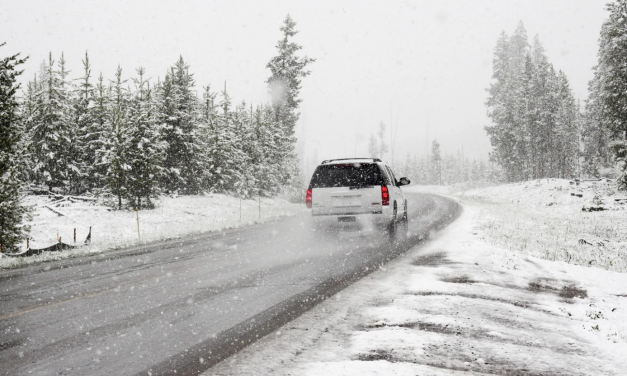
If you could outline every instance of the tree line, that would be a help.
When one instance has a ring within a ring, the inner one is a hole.
[[[405,160],[396,167],[399,176],[409,176],[413,184],[428,185],[449,185],[462,183],[483,184],[492,184],[502,181],[502,172],[500,168],[489,161],[479,160],[475,159],[471,160],[465,156],[462,150],[458,150],[457,153],[449,154],[442,154],[440,144],[437,140],[432,140],[431,153],[425,156],[411,155],[407,153]]]
[[[68,81],[63,55],[57,64],[50,56],[37,77],[28,83],[24,97],[22,118],[24,130],[29,139],[29,156],[24,178],[30,182],[44,186],[49,190],[73,194],[92,193],[115,196],[118,208],[125,204],[135,207],[151,207],[151,200],[162,192],[196,194],[203,192],[227,192],[245,197],[273,194],[296,174],[292,150],[295,139],[285,120],[277,116],[271,104],[249,106],[245,102],[234,104],[225,86],[218,94],[208,86],[203,88],[201,97],[196,95],[194,78],[182,57],[168,70],[163,80],[152,85],[146,78],[144,68],[137,68],[134,77],[126,79],[121,68],[116,69],[115,78],[106,83],[101,75],[92,85],[90,60],[87,54],[83,62],[83,75],[76,81]]]
[[[543,178],[571,178],[579,174],[579,136],[580,110],[571,90],[566,75],[561,71],[557,71],[549,61],[537,35],[530,45],[523,23],[520,23],[513,34],[509,36],[503,32],[498,40],[494,53],[492,82],[488,90],[489,95],[486,103],[492,124],[485,127],[493,148],[491,159],[502,167],[505,179],[509,181],[518,181]]]
[[[492,124],[485,128],[493,146],[492,160],[500,165],[506,181],[517,181],[549,177],[556,178],[585,178],[616,177],[618,189],[627,189],[627,17],[627,0],[617,0],[606,5],[609,16],[602,26],[599,38],[598,63],[593,69],[594,75],[588,86],[588,96],[582,108],[574,98],[567,79],[562,71],[557,72],[548,60],[538,37],[529,45],[524,25],[520,23],[512,35],[501,34],[494,52],[492,81],[488,90],[489,95],[486,104]]]
[[[598,177],[604,170],[615,169],[618,173],[618,188],[627,189],[627,49],[627,0],[618,0],[605,6],[609,13],[609,17],[602,26],[599,39],[598,63],[594,68],[594,77],[589,83],[589,96],[585,104],[585,113],[583,117],[583,129],[582,136],[584,143],[584,169],[587,174]]]
[[[267,64],[271,76],[266,81],[272,102],[254,106],[245,102],[234,103],[225,85],[217,91],[208,85],[198,90],[189,66],[181,56],[167,71],[163,79],[149,80],[143,67],[129,75],[118,66],[114,78],[106,80],[101,74],[94,79],[88,53],[82,61],[82,71],[78,77],[71,78],[63,54],[56,61],[51,54],[20,94],[17,78],[22,72],[17,67],[25,61],[15,54],[0,61],[0,125],[0,246],[10,249],[24,234],[23,219],[27,212],[20,201],[27,184],[35,189],[66,194],[95,194],[120,209],[125,207],[152,208],[155,200],[162,193],[196,194],[207,192],[225,193],[245,198],[300,191],[300,175],[296,156],[294,128],[299,117],[301,79],[311,73],[306,68],[314,59],[298,56],[301,46],[293,41],[296,24],[288,14],[281,27],[282,37],[276,45],[277,53]]]

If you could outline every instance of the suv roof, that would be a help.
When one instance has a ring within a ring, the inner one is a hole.
[[[324,160],[321,164],[328,164],[337,162],[350,163],[365,162],[363,161],[374,162],[383,162],[378,158],[359,158],[355,157],[355,158],[332,159],[328,160]]]

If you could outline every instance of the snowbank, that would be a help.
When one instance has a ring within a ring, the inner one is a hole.
[[[261,210],[258,200],[241,200],[241,222],[240,219],[240,199],[220,194],[214,194],[205,196],[193,196],[165,197],[156,203],[157,209],[136,211],[125,210],[119,211],[88,202],[80,201],[71,202],[67,201],[57,204],[46,196],[27,196],[26,204],[34,206],[33,218],[30,223],[31,229],[30,248],[42,248],[55,244],[59,236],[64,243],[74,244],[74,228],[77,233],[76,241],[79,246],[83,242],[92,227],[92,244],[72,250],[19,258],[5,256],[0,258],[0,268],[13,268],[37,262],[60,259],[102,252],[111,249],[122,248],[161,240],[228,228],[259,222],[297,213],[306,209],[303,204],[294,204],[282,199],[261,198]],[[139,234],[138,236],[137,214],[139,218]],[[21,248],[26,250],[26,239]]]
[[[614,182],[602,181],[586,182],[576,185],[567,180],[557,179],[544,179],[528,182],[511,184],[468,191],[457,195],[464,203],[479,208],[480,212],[477,229],[481,236],[485,237],[490,243],[537,257],[550,260],[564,261],[571,264],[600,267],[609,270],[627,272],[627,194],[615,191]]]
[[[435,193],[451,197],[478,210],[476,231],[480,237],[492,244],[544,259],[623,272],[627,271],[627,192],[616,191],[615,182],[606,180],[594,181],[583,181],[578,185],[573,181],[562,179],[544,179],[468,190],[465,185],[449,186],[413,186],[409,189],[418,192]]]

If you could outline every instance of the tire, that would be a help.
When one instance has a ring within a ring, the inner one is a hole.
[[[407,200],[405,200],[404,206],[404,210],[403,219],[401,219],[405,222],[408,222],[408,213]]]
[[[392,245],[396,247],[405,243],[407,239],[408,229],[408,223],[407,204],[405,201],[403,214],[401,219],[397,221],[396,216],[397,210],[395,205],[394,214],[394,218],[388,226],[388,231],[389,239]]]
[[[397,241],[400,242],[404,242],[407,240],[408,236],[409,227],[408,216],[407,201],[405,201],[405,205],[403,216],[399,225],[397,229]]]
[[[398,221],[396,220],[397,212],[397,205],[395,201],[394,203],[393,214],[391,222],[387,225],[387,232],[391,239],[393,240],[393,239],[396,235],[398,228]]]

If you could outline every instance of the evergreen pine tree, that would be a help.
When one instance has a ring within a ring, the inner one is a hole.
[[[297,110],[302,100],[298,97],[301,87],[301,78],[308,76],[311,72],[305,68],[315,60],[306,56],[300,57],[295,54],[302,49],[302,46],[290,40],[299,32],[295,28],[296,24],[288,14],[285,19],[283,25],[280,29],[284,36],[277,44],[278,55],[272,58],[267,65],[271,72],[271,76],[268,78],[267,82],[272,99],[272,103],[275,114],[275,119],[284,129],[287,135],[292,136],[294,132],[294,128],[299,116]]]
[[[204,145],[198,157],[202,166],[201,183],[202,189],[210,192],[215,190],[216,181],[220,178],[216,173],[215,166],[214,155],[216,151],[217,143],[217,121],[218,117],[217,108],[215,101],[217,94],[212,92],[209,85],[204,88],[201,104],[200,102],[199,131],[199,140],[201,145]]]
[[[127,175],[130,168],[128,157],[129,143],[131,138],[128,122],[128,104],[129,100],[127,91],[123,86],[127,80],[122,80],[122,69],[118,66],[115,76],[115,81],[112,81],[112,88],[108,102],[106,122],[104,126],[105,130],[104,143],[103,148],[97,152],[97,157],[100,162],[105,168],[105,191],[115,196],[117,200],[117,205],[118,209],[122,209],[123,203],[122,199],[128,195],[128,186]]]
[[[611,151],[609,150],[610,136],[609,126],[606,125],[607,120],[603,114],[603,103],[600,94],[601,87],[600,82],[601,78],[599,72],[595,70],[595,75],[588,85],[589,96],[585,102],[585,111],[582,117],[582,131],[583,153],[584,162],[582,168],[582,172],[587,176],[596,178],[600,177],[600,173],[599,168],[604,169],[609,167],[612,161]]]
[[[235,131],[235,123],[234,114],[231,110],[231,99],[226,90],[226,84],[222,94],[222,101],[218,104],[221,109],[216,120],[216,135],[211,157],[215,176],[213,187],[217,192],[226,193],[236,191],[237,182],[242,179],[241,170],[241,166],[239,162],[243,160],[243,152],[237,142]]]
[[[302,101],[299,97],[301,86],[301,79],[309,75],[310,71],[305,68],[316,60],[306,56],[302,57],[297,56],[298,51],[303,47],[291,40],[298,32],[295,28],[296,24],[288,14],[285,19],[283,25],[280,29],[284,36],[277,44],[278,55],[269,61],[266,67],[271,70],[271,76],[266,80],[271,98],[275,124],[280,135],[275,141],[277,145],[281,159],[277,160],[280,167],[276,172],[284,186],[291,186],[296,189],[300,189],[299,182],[302,180],[298,168],[298,160],[294,152],[294,146],[297,140],[294,136],[296,123],[299,117],[298,107]]]
[[[251,197],[258,196],[260,192],[257,173],[263,153],[262,153],[257,135],[255,119],[255,113],[251,104],[250,108],[243,102],[239,109],[240,114],[239,118],[241,123],[240,134],[240,138],[243,150],[244,164],[242,171],[242,185],[240,193],[241,197]]]
[[[26,91],[22,94],[23,102],[20,108],[22,127],[24,131],[24,136],[28,151],[34,126],[38,118],[38,114],[40,110],[38,94],[40,93],[40,83],[37,79],[37,75],[35,73],[33,81],[28,81]],[[21,174],[23,180],[30,183],[36,181],[36,176],[34,172],[34,162],[31,157],[27,157],[24,162],[25,166]]]
[[[442,159],[440,151],[440,145],[437,140],[433,140],[432,144],[432,148],[429,163],[429,183],[431,184],[442,185]]]
[[[199,130],[197,108],[198,110],[197,99],[192,90],[194,86],[193,75],[189,73],[189,67],[181,57],[166,75],[164,82],[159,88],[157,115],[162,134],[162,140],[166,142],[166,152],[164,164],[165,169],[163,186],[168,191],[183,191],[189,193],[199,193],[202,183],[202,166],[198,156],[202,154],[203,145],[199,144]]]
[[[22,224],[28,212],[22,201],[22,193],[25,183],[22,179],[22,172],[25,160],[25,146],[18,108],[17,91],[20,86],[17,82],[17,78],[22,72],[16,68],[27,60],[19,58],[19,53],[0,60],[0,247],[3,252],[13,251],[29,229]]]
[[[64,177],[63,190],[70,193],[82,193],[84,186],[83,182],[84,172],[82,161],[80,140],[78,139],[79,125],[77,121],[77,117],[73,107],[76,95],[73,85],[67,78],[70,72],[66,68],[66,63],[63,52],[58,64],[59,79],[60,89],[63,94],[62,100],[61,121],[63,128],[62,136],[60,140],[60,146],[59,158],[66,169],[63,173]]]
[[[388,153],[388,146],[385,142],[386,125],[382,122],[381,121],[379,125],[378,138],[378,144],[379,148],[378,153],[378,158],[383,158],[384,154]]]
[[[37,181],[47,185],[50,191],[55,187],[62,189],[66,188],[69,167],[68,158],[69,132],[67,122],[67,100],[66,85],[60,72],[55,69],[51,54],[45,68],[45,75],[38,96],[38,108],[37,117],[33,122],[31,140],[34,171]]]
[[[554,149],[552,150],[555,154],[554,160],[556,169],[553,176],[560,178],[572,178],[579,175],[579,162],[580,148],[579,144],[581,119],[579,106],[576,102],[571,90],[570,85],[566,76],[561,70],[557,77],[557,96],[558,108],[556,116],[556,127]]]
[[[491,158],[501,165],[508,181],[516,181],[549,177],[572,177],[578,162],[578,108],[575,104],[567,79],[562,73],[558,75],[548,60],[538,37],[534,38],[533,46],[529,46],[524,25],[520,24],[512,37],[508,37],[503,33],[499,39],[495,51],[493,65],[493,79],[489,89],[489,97],[486,103],[492,125],[485,127],[493,147]]]
[[[368,152],[371,158],[378,158],[380,157],[379,153],[379,149],[377,141],[373,133],[372,135],[371,133],[368,145]]]
[[[621,169],[621,175],[618,180],[618,186],[622,189],[627,189],[627,161],[625,160],[627,151],[627,16],[627,0],[618,0],[607,5],[607,9],[610,13],[609,19],[605,21],[601,30],[599,52],[599,62],[595,70],[595,85],[598,85],[598,94],[601,104],[603,123],[609,132],[610,143],[609,148],[613,151],[615,160]]]
[[[503,32],[497,42],[494,53],[492,82],[488,90],[489,96],[486,104],[488,108],[488,115],[492,120],[493,124],[485,127],[493,148],[493,159],[505,167],[509,181],[516,181],[519,177],[519,159],[516,134],[514,126],[515,122],[515,111],[512,105],[513,99],[513,76],[515,72],[512,68],[512,63],[510,55],[510,38]]]
[[[78,167],[80,174],[80,180],[75,189],[80,193],[85,190],[92,190],[98,185],[97,174],[94,174],[93,168],[96,164],[96,152],[100,147],[101,128],[97,124],[94,118],[95,98],[95,89],[90,81],[91,75],[91,67],[88,55],[86,51],[84,60],[82,61],[84,71],[83,76],[79,79],[79,83],[72,98],[72,128],[75,135],[74,140],[74,146],[72,150],[75,153],[72,158]]]
[[[150,85],[144,78],[145,70],[141,67],[137,70],[138,78],[134,79],[135,90],[129,103],[128,112],[128,148],[126,152],[126,160],[129,166],[126,175],[127,190],[126,194],[130,201],[131,205],[137,208],[153,208],[151,199],[158,197],[160,192],[159,187],[163,169],[162,165],[165,149],[158,130],[154,121],[155,119],[152,113],[152,103]],[[145,199],[142,205],[142,198]]]
[[[255,115],[256,131],[260,153],[260,164],[259,169],[256,174],[257,178],[257,186],[260,194],[266,196],[276,194],[284,184],[283,175],[276,173],[282,169],[282,151],[281,147],[284,137],[277,125],[273,109],[270,105],[265,105],[258,108]]]
[[[86,166],[87,170],[87,185],[88,189],[98,191],[107,185],[106,180],[108,165],[103,159],[107,154],[107,147],[112,136],[111,123],[109,119],[110,93],[109,87],[104,84],[104,79],[101,72],[95,88],[93,101],[94,103],[91,112],[91,122],[87,123],[88,127],[84,135],[85,159],[90,160],[93,154],[94,162]]]

